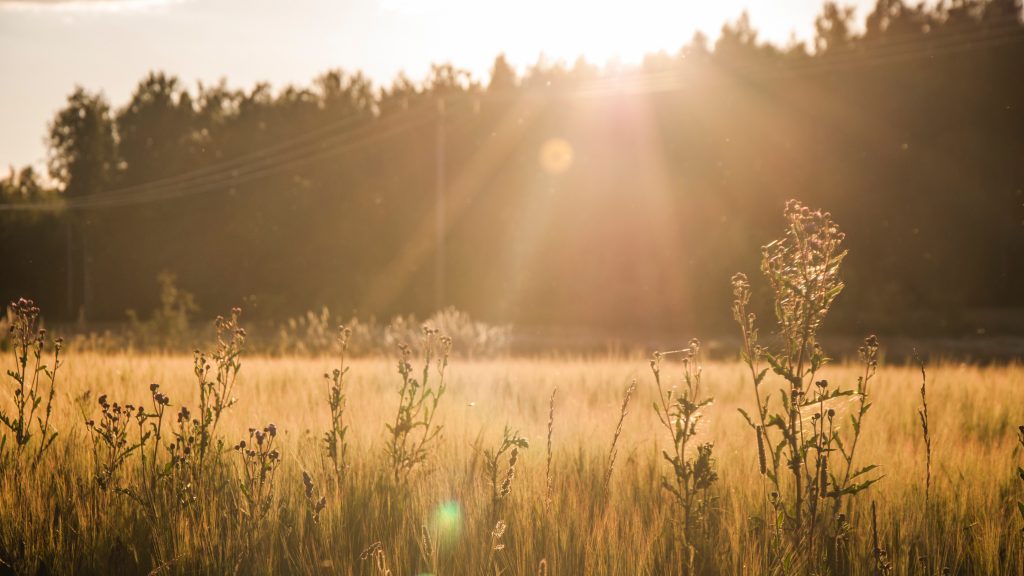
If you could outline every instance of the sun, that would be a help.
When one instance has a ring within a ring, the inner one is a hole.
[[[619,62],[629,64],[639,63],[646,54],[661,52],[676,53],[699,30],[713,35],[727,18],[737,16],[735,2],[708,2],[649,0],[635,0],[631,2],[617,2],[577,0],[557,0],[548,2],[528,2],[531,6],[533,33],[524,36],[524,43],[528,37],[531,43],[544,46],[544,55],[570,63],[579,57],[597,65]]]

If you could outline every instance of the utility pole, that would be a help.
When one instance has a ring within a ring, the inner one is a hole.
[[[435,284],[434,288],[435,302],[435,311],[439,311],[443,308],[445,301],[445,190],[446,186],[445,177],[445,101],[441,96],[437,102],[436,140],[435,145],[436,150],[435,165],[436,184],[435,221]]]
[[[85,322],[92,298],[92,291],[87,227],[88,223],[85,213],[69,209],[64,212],[65,223],[66,255],[67,264],[66,275],[66,303],[69,320],[81,324]]]
[[[70,210],[63,214],[65,226],[66,252],[66,311],[69,321],[73,321],[76,313],[75,306],[75,292],[74,287],[75,277],[74,254],[72,214]]]
[[[81,304],[77,321],[83,329],[86,322],[92,306],[92,294],[91,257],[89,243],[89,230],[92,224],[84,211],[79,217],[81,232],[80,238],[82,259],[81,262],[82,287],[81,292]]]

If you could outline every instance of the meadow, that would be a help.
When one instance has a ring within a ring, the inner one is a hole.
[[[340,327],[336,352],[329,355],[248,355],[239,311],[217,319],[217,336],[194,354],[65,350],[38,326],[40,312],[30,301],[15,302],[7,355],[0,479],[0,560],[3,572],[28,574],[1018,574],[1024,566],[1024,492],[1022,365],[885,362],[885,344],[869,336],[859,350],[833,351],[842,361],[828,361],[815,335],[838,292],[839,233],[827,216],[792,205],[784,238],[766,247],[764,270],[776,293],[777,332],[759,340],[756,319],[746,311],[750,288],[744,275],[734,278],[734,311],[744,343],[728,360],[704,360],[697,340],[654,355],[464,358],[446,335],[425,326],[419,338],[386,355],[345,357],[353,332]]]
[[[400,490],[392,485],[384,452],[385,420],[397,409],[395,362],[373,358],[352,362],[348,386],[352,467],[341,489],[334,489],[319,437],[330,427],[323,372],[338,362],[331,358],[246,358],[237,384],[238,404],[225,414],[221,433],[233,442],[246,437],[249,426],[277,425],[281,457],[273,508],[255,533],[244,537],[237,493],[239,458],[231,452],[224,455],[229,487],[212,495],[198,517],[171,504],[154,520],[126,495],[99,492],[92,481],[91,443],[82,416],[98,413],[97,393],[125,402],[146,400],[149,382],[158,382],[173,402],[194,400],[191,356],[69,355],[56,421],[63,437],[41,465],[31,469],[4,469],[1,512],[4,561],[19,573],[86,573],[374,573],[370,562],[359,561],[360,552],[379,540],[393,573],[490,574],[493,563],[509,574],[535,574],[542,559],[552,574],[655,574],[676,572],[671,561],[681,553],[671,530],[672,504],[659,484],[666,466],[659,453],[666,443],[653,410],[654,384],[643,359],[568,359],[453,362],[437,419],[445,424],[443,440],[421,474]],[[1024,405],[1017,401],[1024,368],[938,364],[930,369],[929,406],[934,448],[932,501],[924,506],[925,456],[918,416],[920,373],[914,366],[881,365],[875,384],[877,403],[865,426],[862,457],[880,464],[884,479],[855,502],[852,515],[853,573],[873,573],[869,503],[877,503],[879,536],[891,559],[895,573],[1016,573],[1024,556],[1014,500],[1023,494],[1013,467],[1021,459],[1013,424],[1024,421]],[[721,573],[771,573],[753,538],[747,516],[764,513],[756,446],[736,409],[753,407],[750,385],[739,362],[705,364],[705,386],[715,395],[702,436],[715,444],[719,479],[714,506],[720,523],[710,564]],[[491,551],[491,489],[481,461],[483,449],[499,445],[505,423],[519,430],[531,447],[521,450],[511,493],[503,508],[506,527],[503,550]],[[633,377],[639,381],[618,442],[619,453],[607,494],[601,489],[624,390]],[[312,523],[301,477],[306,469],[328,500],[317,525]],[[556,387],[550,504],[546,499],[546,446],[550,394]],[[859,367],[846,364],[829,368],[830,378],[854,381]],[[425,558],[420,540],[425,525],[436,548]]]

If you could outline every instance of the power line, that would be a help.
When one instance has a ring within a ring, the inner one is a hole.
[[[319,136],[343,129],[347,129],[361,122],[373,120],[360,115],[353,115],[339,121],[333,122],[284,141],[216,163],[175,175],[158,179],[135,185],[127,186],[98,193],[99,194],[110,194],[133,193],[167,186],[184,184],[190,180],[209,175],[215,175],[219,172],[229,171],[252,161],[258,161],[261,157],[283,150],[293,150],[296,146],[311,144]]]
[[[312,142],[285,152],[208,174],[201,178],[186,178],[182,175],[174,178],[162,179],[160,186],[152,183],[118,189],[86,196],[66,199],[63,203],[41,204],[0,204],[0,211],[75,210],[118,207],[192,195],[238,185],[267,175],[343,152],[350,152],[427,123],[433,116],[419,114],[429,106],[420,106],[412,111],[390,117],[381,123],[371,122],[349,132],[336,135],[322,141]]]
[[[796,76],[845,71],[858,68],[877,67],[891,64],[1011,45],[1024,42],[1024,26],[1015,20],[993,27],[969,31],[937,31],[897,41],[888,42],[877,48],[852,49],[842,54],[811,56],[805,62],[793,64],[782,62],[775,66],[753,62],[731,67],[726,62],[722,67],[723,71],[755,79],[783,79]],[[693,83],[679,77],[685,70],[679,66],[655,72],[609,77],[569,92],[566,97],[599,97],[609,93],[633,93],[670,92],[690,87]]]

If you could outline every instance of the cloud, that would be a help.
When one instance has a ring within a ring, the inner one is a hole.
[[[179,3],[186,0],[0,0],[0,10],[36,12],[60,12],[65,13],[88,12],[112,12],[137,11]]]

